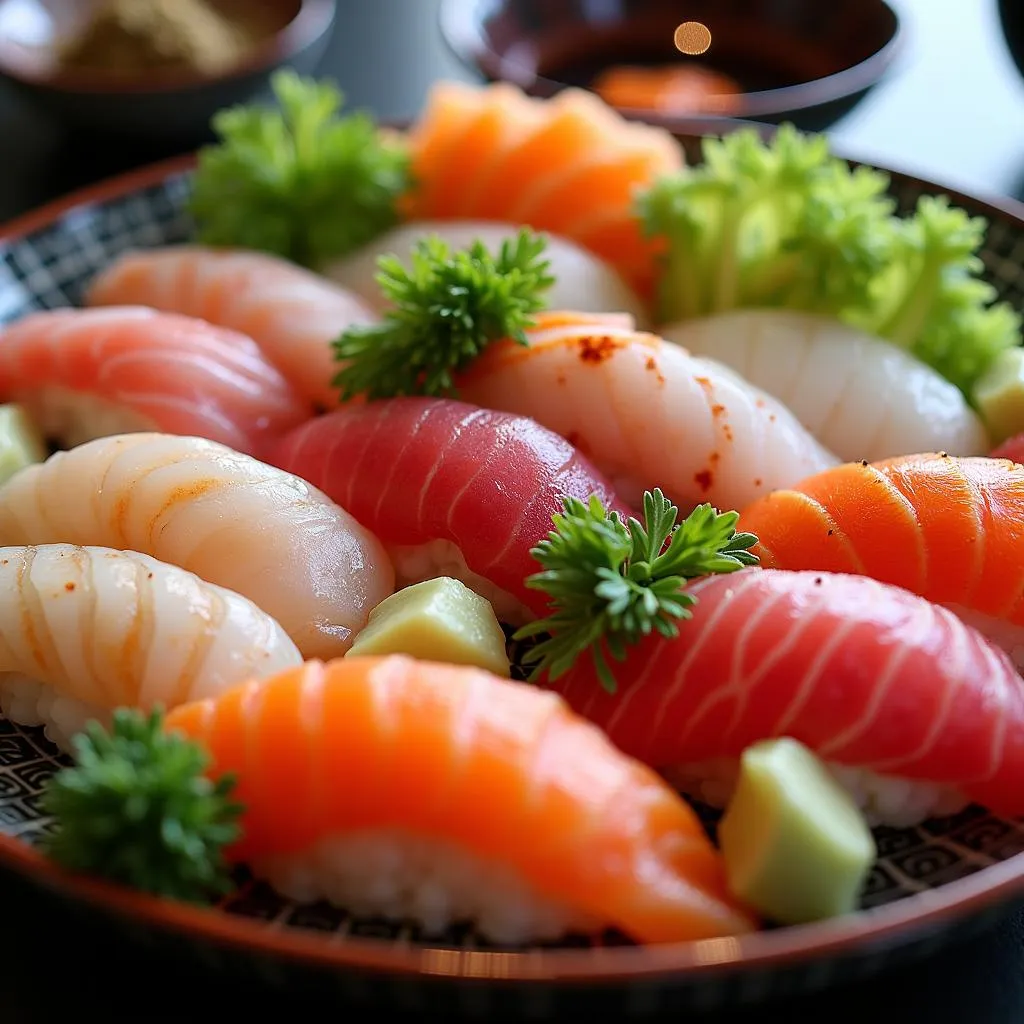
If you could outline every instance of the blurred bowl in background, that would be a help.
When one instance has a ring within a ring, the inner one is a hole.
[[[1024,76],[1024,0],[998,0],[998,9],[1000,21],[1009,52],[1022,76]]]
[[[260,38],[238,61],[214,71],[151,66],[141,70],[115,70],[67,65],[62,56],[68,41],[80,36],[100,8],[99,0],[0,0],[0,75],[41,112],[63,122],[67,127],[90,133],[159,144],[163,148],[191,148],[211,138],[210,120],[219,109],[249,100],[266,88],[271,74],[280,67],[291,67],[303,75],[312,73],[325,52],[336,13],[337,0],[210,0],[210,4],[229,19],[259,20]]]
[[[788,120],[805,131],[824,131],[854,107],[886,74],[904,41],[897,15],[885,0],[689,0],[684,4],[670,0],[442,0],[441,31],[456,56],[490,80],[511,82],[534,96],[550,96],[568,85],[586,88],[596,92],[626,116],[677,131],[682,122],[697,115],[746,119],[775,124]]]

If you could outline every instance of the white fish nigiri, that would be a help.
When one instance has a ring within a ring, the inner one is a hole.
[[[281,623],[304,657],[336,657],[346,652],[374,606],[394,591],[394,570],[383,545],[347,512],[304,480],[216,443],[197,438],[143,432],[105,437],[53,455],[46,462],[23,469],[0,489],[0,545],[65,543],[135,550],[189,570],[205,580],[244,595]]]
[[[903,349],[830,318],[791,310],[739,310],[662,327],[660,335],[697,355],[717,360],[784,403],[820,442],[845,461],[872,461],[924,451],[944,451],[961,456],[986,454],[990,447],[985,426],[956,386]]]
[[[357,252],[329,266],[325,272],[329,278],[379,309],[385,308],[385,300],[375,279],[378,272],[377,259],[383,255],[394,255],[406,266],[417,242],[430,236],[436,236],[455,250],[465,249],[478,240],[491,252],[496,254],[505,241],[514,241],[521,228],[515,224],[470,220],[409,222],[397,227],[375,239]],[[555,309],[574,309],[591,312],[628,312],[642,327],[648,323],[648,316],[644,303],[614,269],[598,257],[566,238],[543,232],[547,242],[545,258],[550,261],[550,272],[556,281],[543,297],[548,306]]]
[[[486,408],[525,415],[566,438],[610,479],[622,501],[639,508],[644,490],[658,487],[685,512],[706,501],[722,509],[741,509],[773,489],[790,487],[810,475],[839,464],[839,459],[817,442],[784,405],[718,363],[696,357],[654,335],[636,331],[623,315],[568,312],[541,313],[527,335],[528,345],[507,341],[492,345],[456,380],[461,399]]]
[[[135,551],[57,544],[0,548],[0,710],[13,721],[26,726],[43,725],[54,744],[67,752],[71,738],[92,718],[107,726],[116,707],[129,706],[148,711],[161,704],[167,711],[183,703],[215,697],[238,684],[262,679],[302,663],[302,656],[281,626],[246,597],[204,581],[190,572]]]

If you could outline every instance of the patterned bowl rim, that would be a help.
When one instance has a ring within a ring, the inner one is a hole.
[[[456,981],[607,983],[728,974],[736,971],[779,968],[821,958],[839,958],[891,947],[953,927],[958,920],[1024,900],[1024,852],[945,885],[890,903],[822,922],[731,937],[675,944],[511,952],[473,951],[403,945],[355,937],[331,940],[296,929],[274,929],[209,908],[181,904],[66,872],[22,840],[0,833],[0,866],[61,895],[162,931],[169,931],[253,954],[289,959],[324,968],[425,976]],[[194,167],[196,154],[185,154],[86,186],[0,226],[0,245],[50,226],[74,209],[105,203],[157,185]],[[1010,198],[979,198],[900,171],[881,168],[893,178],[929,192],[940,192],[976,214],[1012,225],[1024,234],[1024,204]],[[676,132],[681,142],[695,143],[709,126],[706,119],[695,119],[690,132]]]

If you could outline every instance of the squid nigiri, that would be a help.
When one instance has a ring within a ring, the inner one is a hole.
[[[278,621],[305,657],[343,655],[375,606],[393,592],[394,571],[383,545],[340,506],[300,479],[219,444],[201,439],[142,432],[99,439],[51,456],[46,462],[25,468],[0,488],[0,545],[37,545],[55,543],[104,546],[138,551],[191,571],[201,578],[245,596]]]
[[[537,591],[526,588],[523,580],[534,568],[529,549],[544,537],[565,495],[587,500],[594,493],[608,507],[629,515],[601,474],[564,439],[527,418],[482,409],[454,400],[408,397],[348,406],[309,421],[280,440],[267,454],[267,461],[310,482],[344,507],[387,546],[401,585],[441,575],[453,575],[490,600],[501,620],[518,625],[547,606]]]
[[[493,251],[499,251],[503,243],[514,241],[520,227],[513,224],[483,221],[438,221],[418,221],[400,226],[381,236],[357,252],[328,267],[324,274],[378,309],[385,309],[384,300],[376,279],[379,272],[378,259],[385,255],[394,255],[406,263],[417,242],[431,236],[439,238],[455,250],[468,248],[477,240]],[[599,312],[627,312],[642,326],[647,326],[648,316],[644,303],[610,266],[569,240],[548,234],[546,240],[545,258],[549,261],[554,282],[545,295],[546,304],[552,308]]]
[[[281,258],[255,252],[213,249],[192,244],[126,253],[112,262],[92,281],[85,299],[92,306],[139,305],[200,318],[251,336],[265,356],[306,399],[328,408],[338,404],[337,394],[330,384],[335,371],[331,342],[349,327],[376,322],[375,314],[361,299],[330,281]]]
[[[431,934],[454,922],[470,920],[491,940],[514,944],[613,927],[642,943],[672,942],[744,933],[755,923],[727,892],[723,864],[690,807],[650,770],[618,752],[596,728],[574,716],[557,696],[474,669],[423,662],[398,656],[312,662],[212,699],[179,707],[166,716],[165,728],[199,743],[212,757],[214,776],[232,773],[239,782],[234,795],[244,805],[241,840],[227,851],[285,895],[303,901],[325,898],[355,913],[415,919]]]
[[[1009,657],[953,613],[903,589],[858,575],[744,568],[731,576],[707,576],[686,588],[696,604],[674,640],[654,634],[628,650],[624,663],[616,664],[617,692],[603,690],[591,657],[580,657],[567,673],[545,684],[563,696],[575,711],[597,724],[622,751],[663,771],[676,785],[710,804],[721,806],[729,799],[740,754],[758,740],[787,736],[800,741],[825,761],[873,822],[905,827],[934,815],[953,813],[972,800],[1008,817],[1024,813],[1024,687]]]
[[[191,317],[162,313],[138,305],[88,310],[60,309],[29,314],[0,331],[0,399],[20,403],[46,437],[67,447],[112,434],[139,431],[152,431],[205,437],[251,455],[271,437],[301,423],[313,412],[247,336]]]
[[[645,237],[633,206],[639,189],[684,166],[681,148],[668,131],[626,120],[589,91],[568,88],[549,100],[530,99],[508,83],[477,86],[446,82],[435,85],[408,136],[416,187],[407,210],[407,220],[494,220],[530,226],[568,238],[606,260],[645,298],[653,292],[657,246]]]
[[[941,453],[912,455],[873,463],[846,463],[760,499],[741,513],[740,526],[760,538],[755,550],[764,566],[788,569],[816,569],[865,575],[903,588],[949,608],[1006,650],[1021,668],[1024,662],[1024,467],[1005,460],[978,457],[958,458]]]
[[[458,379],[459,397],[477,405],[529,417],[566,438],[608,476],[622,500],[637,508],[644,488],[659,487],[678,505],[689,508],[706,501],[722,508],[741,508],[761,495],[837,464],[839,460],[817,442],[784,405],[713,361],[701,359],[653,335],[636,331],[612,314],[540,313],[527,334],[528,346],[504,341],[488,347]]]
[[[279,624],[244,597],[198,578],[193,574],[139,552],[58,544],[0,548],[0,708],[7,717],[25,726],[43,725],[52,741],[65,752],[71,749],[71,739],[91,718],[107,726],[116,707],[127,706],[148,710],[212,697],[236,685],[271,675],[303,662],[298,650]]]
[[[846,460],[865,459],[870,461],[922,451],[943,450],[961,456],[985,455],[990,444],[985,427],[958,387],[905,350],[828,317],[778,309],[740,310],[686,321],[660,328],[661,336],[695,354],[724,363],[754,385],[782,401],[824,446]]]

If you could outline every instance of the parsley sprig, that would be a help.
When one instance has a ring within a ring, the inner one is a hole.
[[[617,512],[607,513],[596,495],[586,504],[576,498],[563,499],[564,511],[553,516],[554,530],[530,552],[543,568],[525,581],[528,587],[548,593],[554,612],[517,630],[516,640],[551,634],[524,655],[524,662],[533,665],[531,680],[546,671],[552,681],[569,670],[581,655],[589,650],[602,686],[613,694],[617,687],[606,653],[619,662],[625,659],[628,647],[654,632],[671,639],[679,634],[678,621],[691,618],[696,598],[684,589],[688,580],[706,575],[728,573],[760,562],[749,550],[758,540],[753,534],[736,532],[738,512],[718,513],[709,503],[698,506],[677,526],[678,509],[657,489],[643,494],[643,523],[632,517],[623,523]]]
[[[335,356],[342,366],[334,380],[344,402],[360,394],[370,399],[407,395],[456,396],[455,375],[469,365],[489,344],[505,338],[526,345],[525,329],[532,325],[531,315],[545,307],[541,296],[554,282],[544,255],[547,243],[545,237],[523,228],[515,240],[506,240],[495,256],[478,239],[469,248],[453,252],[439,237],[430,236],[417,242],[408,267],[391,254],[379,258],[378,282],[391,307],[380,324],[353,326],[334,343]]]
[[[75,739],[75,765],[61,770],[49,781],[44,796],[44,809],[56,819],[57,831],[47,839],[46,851],[53,860],[73,871],[95,875],[144,892],[196,903],[231,890],[229,875],[221,850],[238,838],[241,806],[229,799],[235,780],[229,775],[214,782],[203,775],[209,759],[201,747],[179,735],[164,733],[159,709],[148,716],[134,709],[117,709],[109,732],[93,721]]]

